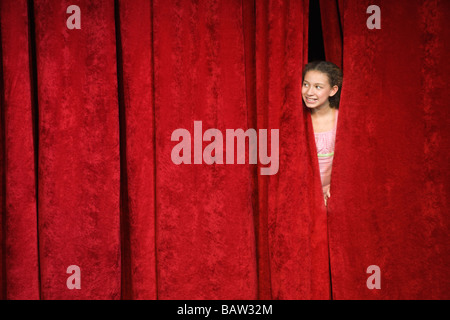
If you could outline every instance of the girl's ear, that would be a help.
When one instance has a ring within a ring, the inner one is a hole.
[[[336,84],[335,87],[334,85],[330,93],[329,97],[332,97],[333,96],[338,92],[339,88]]]

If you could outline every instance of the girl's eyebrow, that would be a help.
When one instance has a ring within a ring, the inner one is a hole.
[[[321,83],[316,83],[313,85],[322,85],[322,86],[325,84]],[[308,83],[310,83],[306,80],[303,81]]]

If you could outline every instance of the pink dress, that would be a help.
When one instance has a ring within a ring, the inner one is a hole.
[[[336,110],[336,113],[334,129],[330,131],[315,133],[315,139],[320,172],[323,191],[325,195],[330,186],[331,178],[331,173],[334,154],[336,133],[338,114],[338,110]]]

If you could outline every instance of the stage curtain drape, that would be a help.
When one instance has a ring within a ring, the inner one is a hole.
[[[449,126],[445,84],[449,79],[449,32],[444,23],[450,12],[448,0],[389,1],[320,0],[326,58],[343,67],[344,79],[328,210],[324,206],[312,124],[308,111],[302,106],[300,90],[302,66],[307,62],[308,0],[275,1],[229,0],[108,0],[71,2],[63,0],[0,0],[0,98],[1,299],[330,299],[380,299],[449,298],[449,220],[447,216]],[[174,164],[171,159],[173,130],[188,129],[194,144],[194,121],[202,121],[202,132],[215,127],[225,136],[226,129],[270,129],[279,129],[279,172],[275,175],[261,176],[259,164],[238,164]],[[381,8],[381,29],[367,29],[367,6],[375,4]],[[81,9],[81,29],[67,29],[68,7],[75,4]],[[380,267],[381,289],[367,288],[368,266]],[[80,267],[80,290],[67,287],[73,264]]]
[[[333,293],[334,299],[448,299],[450,284],[448,276],[450,261],[449,243],[450,223],[448,216],[449,175],[448,170],[449,146],[449,117],[448,96],[450,37],[447,21],[450,16],[450,3],[446,1],[373,1],[343,0],[338,7],[324,4],[330,1],[321,1],[321,10],[335,10],[322,15],[336,19],[324,22],[324,33],[336,34],[336,30],[329,30],[339,15],[343,13],[343,63],[344,79],[333,169],[329,207],[330,244]],[[368,29],[365,22],[372,14],[365,13],[369,5],[378,5],[380,9],[381,29]],[[366,281],[373,272],[367,273],[367,268],[372,265],[380,267],[381,289],[368,289]],[[325,40],[337,43],[341,40],[324,35]],[[333,58],[333,52],[326,52],[328,60]]]
[[[1,133],[2,299],[326,299],[330,298],[326,213],[323,203],[311,121],[301,102],[300,88],[302,67],[307,60],[308,1],[165,1],[106,1],[1,0],[0,5],[1,37]],[[172,132],[179,128],[187,129],[194,139],[194,121],[202,121],[202,129],[217,128],[225,135],[226,129],[280,129],[280,167],[277,175],[261,176],[262,164],[173,164],[170,153],[177,142],[171,141]],[[69,29],[65,21],[74,13],[65,11],[75,3],[81,10],[81,29]],[[79,266],[81,289],[70,289],[72,271],[69,266]]]
[[[343,38],[342,40],[343,8],[344,0],[319,0],[322,30],[323,42],[326,60],[331,62],[342,68],[343,61]]]
[[[259,205],[258,220],[259,267],[261,299],[328,299],[330,295],[330,287],[328,261],[326,209],[323,203],[320,178],[313,131],[309,114],[301,105],[301,74],[297,73],[307,61],[307,20],[304,13],[308,11],[307,4],[296,1],[276,3],[256,1],[256,108],[258,128],[280,128],[280,170],[276,176],[258,176]]]

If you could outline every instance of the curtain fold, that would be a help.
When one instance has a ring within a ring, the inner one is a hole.
[[[116,27],[119,21],[118,47],[119,71],[119,85],[121,132],[121,171],[122,203],[121,207],[122,249],[122,293],[124,299],[157,299],[155,221],[155,138],[153,62],[152,1],[116,1]]]
[[[448,299],[450,284],[448,278],[450,221],[448,217],[448,147],[449,111],[445,86],[449,79],[449,31],[445,23],[450,13],[449,1],[379,1],[381,16],[381,29],[370,29],[366,27],[368,1],[347,0],[339,10],[344,13],[343,35],[344,57],[344,80],[336,142],[336,153],[333,168],[329,214],[333,296],[337,299]],[[366,269],[373,264],[380,268],[381,289],[368,289],[366,282],[370,275]]]
[[[333,63],[342,68],[343,51],[342,28],[343,20],[342,22],[343,0],[320,0],[320,9],[322,28],[324,30],[323,35],[323,39],[325,55],[325,59]]]
[[[26,1],[1,1],[0,6],[0,20],[2,60],[2,135],[2,248],[2,291],[5,298],[5,291],[10,298],[39,299],[39,269],[36,186],[35,171],[35,155],[33,129],[34,125],[32,83],[32,70],[30,70],[29,15]]]
[[[284,299],[329,299],[329,286],[327,240],[326,212],[322,199],[313,131],[308,111],[302,106],[301,89],[301,69],[307,61],[307,30],[308,2],[290,1],[280,2],[279,1],[256,2],[256,88],[257,122],[258,128],[280,128],[280,170],[276,176],[258,176],[259,190],[259,226],[261,245],[259,264],[262,279],[270,278],[270,293],[266,284],[260,291],[263,298]]]
[[[257,297],[257,277],[251,195],[251,170],[249,165],[195,164],[174,165],[171,160],[171,151],[176,143],[171,141],[171,133],[177,129],[186,129],[190,132],[192,141],[208,129],[217,128],[225,136],[226,129],[248,129],[248,118],[246,106],[245,74],[241,1],[154,1],[153,31],[155,92],[156,150],[156,181],[158,298],[163,299],[253,299]],[[195,133],[194,121],[201,121],[202,131]],[[201,150],[207,146],[204,142]]]
[[[81,29],[68,29],[65,20],[70,16],[66,14],[68,4],[64,1],[42,1],[34,1],[37,72],[39,155],[38,178],[39,256],[41,299],[120,299],[120,226],[119,222],[120,172],[118,100],[114,3],[110,1],[78,1],[81,12]],[[66,271],[71,264],[80,267],[81,289],[68,289],[66,282],[69,276]]]

